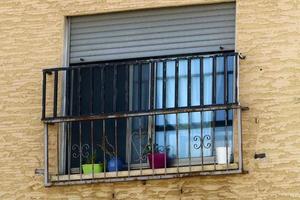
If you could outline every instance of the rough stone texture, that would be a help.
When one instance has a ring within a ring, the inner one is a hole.
[[[245,169],[249,171],[248,174],[208,177],[200,177],[166,180],[147,181],[145,185],[141,182],[116,183],[44,188],[42,177],[34,176],[34,169],[43,167],[43,125],[40,120],[41,112],[41,69],[50,66],[59,66],[62,62],[64,16],[107,12],[145,8],[175,6],[190,4],[221,2],[218,0],[110,0],[1,0],[0,5],[0,111],[0,199],[112,199],[113,195],[115,199],[247,199],[251,200],[276,199],[300,199],[300,66],[300,0],[237,0],[237,50],[247,56],[246,60],[241,61],[240,68],[240,98],[241,104],[250,107],[250,111],[244,112],[243,116]],[[254,160],[253,156],[255,152],[265,152],[267,156],[264,160]]]

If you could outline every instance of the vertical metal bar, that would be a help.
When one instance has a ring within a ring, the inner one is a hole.
[[[104,120],[102,120],[102,138],[103,156],[104,174],[104,179],[106,176],[106,136],[105,129],[106,129],[105,125],[106,121]],[[101,113],[105,113],[105,109],[104,105],[105,99],[105,84],[104,80],[105,66],[102,66],[101,69],[101,95],[100,93],[101,97]]]
[[[44,126],[44,185],[46,186],[50,186],[49,177],[49,168],[48,155],[49,157],[48,152],[48,124],[45,123]]]
[[[213,93],[212,98],[212,104],[216,104],[216,88],[217,90],[216,85],[216,56],[213,56],[213,75],[212,79],[213,77],[212,90],[212,95]]]
[[[178,84],[179,80],[179,60],[176,59],[175,62],[175,106],[177,109],[178,105],[178,93],[179,87],[178,89],[179,85],[179,82]]]
[[[192,113],[188,112],[188,151],[189,157],[188,155],[189,159],[189,170],[191,173],[191,114]],[[189,57],[188,62],[188,80],[187,78],[188,84],[188,89],[187,87],[188,93],[188,97],[187,101],[188,99],[187,106],[190,107],[191,105],[191,92],[192,94],[191,89],[191,60]]]
[[[228,81],[227,83],[228,79],[227,72],[228,66],[227,61],[227,57],[225,54],[224,59],[224,104],[227,104],[228,102]]]
[[[151,132],[151,140],[152,138],[151,142],[152,152],[151,151],[152,155],[151,157],[152,163],[152,167],[151,165],[152,169],[152,175],[156,174],[154,172],[154,161],[155,163],[154,158],[154,152],[155,154],[154,149],[154,141],[156,140],[155,135],[155,126],[154,121],[152,121]]]
[[[175,63],[175,105],[176,109],[178,106],[178,85],[179,87],[178,80],[179,63],[179,62],[176,58]],[[179,137],[178,126],[179,126],[178,121],[178,113],[176,113],[176,143],[176,153],[177,169],[177,173],[179,173],[179,144],[178,146],[179,141]]]
[[[79,121],[79,155],[80,153],[79,158],[80,164],[79,168],[80,172],[80,180],[82,180],[82,140],[81,142],[82,138],[82,123],[83,122]],[[77,85],[78,89],[78,114],[80,117],[81,113],[81,70],[82,69],[78,68],[78,87]]]
[[[203,113],[201,110],[200,115],[200,121],[201,119],[200,124],[200,131],[201,129],[200,134],[201,134],[200,143],[201,147],[200,145],[201,149],[201,161],[202,171],[204,171],[204,145],[203,130]]]
[[[73,123],[71,122],[68,123],[69,128],[68,145],[68,178],[70,181],[71,167],[71,156],[72,138],[72,130]],[[70,116],[72,116],[74,115],[73,111],[73,107],[74,89],[74,69],[70,68],[68,69],[71,71],[70,84]]]
[[[82,180],[82,140],[81,142],[82,138],[82,123],[83,122],[79,121],[79,152],[80,156],[79,154],[80,168],[79,166],[80,174],[80,180]]]
[[[167,82],[166,77],[166,72],[167,64],[166,62],[168,61],[164,61],[163,64],[163,103],[162,107],[165,108],[166,108],[166,80]]]
[[[204,76],[203,71],[204,65],[204,61],[203,57],[201,57],[199,58],[200,70],[200,105],[204,105]],[[200,112],[201,122],[200,120],[201,136],[200,140],[201,154],[201,161],[202,171],[204,171],[204,147],[203,124],[203,112]]]
[[[188,154],[189,160],[189,172],[191,172],[191,128],[190,124],[191,122],[190,116],[191,118],[191,114],[192,113],[188,112],[188,152],[189,156]]]
[[[53,117],[57,117],[57,100],[58,84],[58,71],[55,71],[54,74],[54,88],[53,103]]]
[[[95,165],[94,161],[95,163],[94,157],[95,159],[94,154],[94,122],[92,119],[90,122],[91,131],[90,135],[91,133],[91,143],[92,159],[92,177],[94,180],[94,163]]]
[[[213,119],[212,126],[213,124],[213,129],[212,129],[213,131],[212,135],[213,135],[212,139],[213,143],[212,144],[212,152],[214,160],[214,170],[216,170],[216,154],[215,137],[215,132],[216,128],[215,130],[216,124],[216,112],[218,111],[213,111]],[[212,87],[213,95],[212,104],[216,104],[216,56],[213,56],[213,80]]]
[[[188,99],[187,99],[188,101],[187,106],[190,107],[191,105],[191,59],[188,59],[188,80],[187,78],[188,84],[188,89],[187,87],[188,93]]]
[[[117,110],[117,91],[117,67],[115,64],[113,67],[113,99],[113,112],[116,112]],[[117,132],[117,128],[118,124],[117,123],[117,119],[114,119],[114,129],[115,151],[115,165],[116,175],[118,178],[118,163],[119,165],[118,158],[118,147],[117,136],[118,138]]]
[[[235,81],[235,102],[238,103],[239,103],[239,58],[238,54],[235,54],[235,64],[234,68],[235,72],[235,78],[236,76]]]
[[[138,110],[139,111],[143,110],[142,105],[142,69],[143,65],[141,64],[139,64],[138,67],[138,75],[139,73],[138,80],[138,95],[139,103],[138,101],[139,105]]]
[[[140,166],[139,164],[140,168],[140,175],[142,175],[142,132],[141,128],[142,124],[141,121],[141,117],[138,118],[139,130],[139,154],[140,160],[139,158],[140,162]]]
[[[106,120],[102,120],[102,140],[103,152],[103,156],[104,172],[104,178],[106,178],[106,130],[105,123],[106,125]]]
[[[119,165],[118,158],[118,144],[117,135],[118,137],[117,130],[117,125],[118,127],[117,119],[115,119],[114,122],[114,128],[115,144],[115,151],[116,155],[115,153],[116,157],[115,163],[116,169],[116,175],[118,178],[118,163]]]
[[[67,122],[68,130],[67,132],[68,136],[67,134],[68,140],[68,157],[67,155],[68,159],[68,165],[67,163],[68,167],[68,180],[72,179],[71,178],[70,176],[71,172],[71,123],[73,122]]]
[[[57,172],[58,182],[60,177],[58,176],[60,175],[59,168],[59,135],[60,129],[59,131],[60,124],[58,123],[55,125],[57,126],[56,137],[56,151],[57,149],[56,153],[57,153],[56,157],[57,161],[56,159],[57,165]]]
[[[131,151],[129,151],[130,147],[129,146],[127,150],[126,148],[127,153],[126,151],[127,158],[127,162],[128,164],[127,168],[128,166],[128,177],[130,177],[130,170],[131,160],[131,156],[130,158]],[[130,121],[131,121],[129,117],[127,118],[126,119],[126,135],[129,135],[130,133]]]
[[[46,85],[47,75],[45,71],[43,71],[43,84],[42,88],[43,86],[42,91],[42,119],[45,119],[46,115]]]
[[[215,144],[215,133],[216,117],[216,111],[211,111],[213,116],[211,117],[213,118],[212,125],[213,126],[212,129],[213,133],[212,131],[212,153],[214,161],[214,170],[216,170],[216,152],[215,147],[216,149]]]
[[[90,76],[90,101],[89,99],[90,105],[90,114],[93,114],[93,104],[94,84],[94,78],[93,67],[91,67],[89,68]],[[92,177],[94,180],[94,157],[95,159],[94,154],[94,122],[92,119],[90,122],[91,133],[90,131],[91,142],[92,164]]]
[[[204,84],[203,80],[204,80],[203,68],[204,64],[203,57],[201,57],[200,60],[200,67],[199,65],[200,69],[200,105],[204,105]]]
[[[242,136],[242,118],[241,109],[237,109],[238,121],[238,144],[239,160],[239,170],[243,171],[243,153]]]
[[[166,116],[164,113],[163,117],[164,121],[163,133],[164,131],[164,149],[165,153],[164,166],[165,170],[164,168],[165,174],[167,174],[167,169],[166,171],[167,165],[167,154],[168,156],[167,147],[167,140],[166,125],[167,119],[166,121]]]
[[[226,108],[225,113],[225,138],[226,154],[226,168],[228,171],[229,165],[230,160],[228,160],[228,132],[227,128],[228,124],[228,111]]]
[[[151,110],[155,109],[155,90],[156,84],[155,80],[156,68],[155,62],[151,62],[150,65],[151,66],[150,71],[151,69],[150,76],[150,104],[149,109]],[[148,122],[149,123],[150,123],[150,132],[150,136],[153,140],[154,137],[152,137],[156,134],[155,125],[156,121],[155,117],[157,117],[154,115],[152,115],[148,117]],[[154,163],[152,158],[152,166]],[[149,136],[149,132],[148,131],[148,134]],[[149,125],[148,123],[148,126],[149,127]],[[148,128],[148,130],[149,131],[149,129],[149,128]]]
[[[179,173],[179,147],[178,142],[179,138],[178,127],[178,113],[176,113],[176,153],[177,167],[177,173]]]

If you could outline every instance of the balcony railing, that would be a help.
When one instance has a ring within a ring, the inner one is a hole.
[[[156,179],[200,175],[241,173],[243,168],[242,163],[242,144],[241,107],[238,102],[238,55],[234,53],[201,56],[195,56],[105,63],[97,63],[60,68],[44,69],[43,74],[43,102],[42,119],[45,125],[45,170],[45,185],[102,182]]]

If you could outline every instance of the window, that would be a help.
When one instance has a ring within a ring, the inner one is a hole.
[[[85,64],[68,68],[53,69],[45,70],[45,75],[50,71],[54,71],[54,86],[57,81],[59,72],[66,76],[66,104],[64,116],[55,116],[54,112],[43,119],[47,122],[54,122],[61,123],[65,129],[66,139],[65,149],[59,153],[65,154],[64,171],[60,171],[61,174],[78,174],[82,175],[82,167],[91,155],[95,156],[94,162],[108,164],[111,154],[115,155],[122,162],[122,166],[115,171],[135,172],[151,169],[150,159],[144,153],[149,143],[157,145],[159,153],[166,153],[164,170],[175,168],[179,170],[183,167],[212,166],[216,167],[219,163],[217,153],[218,147],[223,147],[227,149],[226,164],[229,170],[231,165],[237,168],[236,161],[238,144],[237,139],[237,126],[234,121],[238,123],[237,80],[237,53],[222,53],[213,55],[194,55],[182,57],[170,57],[147,60]]]
[[[221,3],[217,4],[158,9],[87,16],[68,17],[68,32],[68,67],[47,69],[43,70],[43,102],[42,119],[45,124],[45,184],[61,184],[72,181],[79,182],[85,181],[100,182],[185,176],[196,174],[240,173],[242,169],[240,110],[238,99],[238,54],[234,52],[235,30],[235,3]],[[86,163],[91,165],[90,173],[85,172]]]

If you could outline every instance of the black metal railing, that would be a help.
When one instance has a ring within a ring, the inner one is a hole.
[[[83,65],[48,69],[43,70],[43,82],[42,119],[45,124],[45,185],[90,182],[103,182],[176,177],[196,175],[233,173],[240,173],[242,169],[241,107],[238,102],[238,54],[234,53],[182,57],[131,61],[87,64]]]

